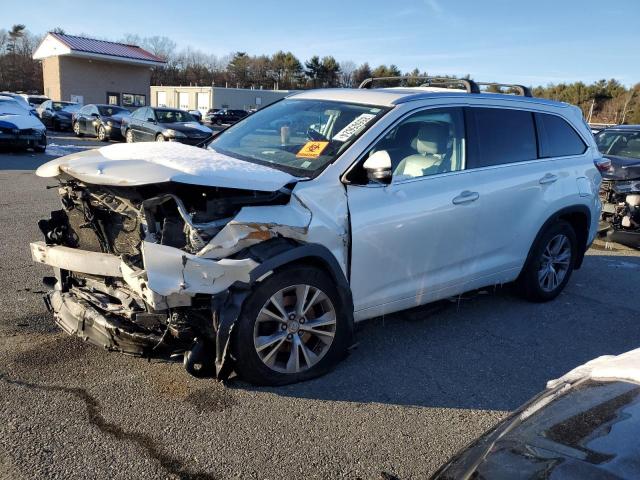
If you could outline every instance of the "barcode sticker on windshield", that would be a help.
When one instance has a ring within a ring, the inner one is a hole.
[[[364,113],[357,117],[334,136],[332,140],[336,141],[345,142],[349,140],[353,136],[359,132],[375,115],[373,114]]]

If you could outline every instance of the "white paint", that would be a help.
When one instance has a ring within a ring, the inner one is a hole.
[[[61,41],[50,34],[46,36],[33,54],[33,59],[38,60],[50,57],[62,55],[70,55],[72,52],[68,46]]]
[[[616,356],[612,355],[605,355],[592,360],[572,370],[558,379],[550,380],[547,384],[547,388],[554,388],[563,383],[573,383],[579,380],[587,378],[595,380],[625,380],[637,383],[640,383],[640,348]]]
[[[18,105],[16,101],[11,104],[8,102],[0,102],[0,122],[7,123],[14,125],[14,128],[21,129],[33,129],[42,130],[44,133],[45,128],[41,121],[36,117]]]
[[[196,185],[224,187],[265,191],[276,191],[291,182],[296,181],[296,177],[272,168],[232,158],[212,150],[194,147],[175,142],[149,143],[114,144],[94,150],[59,158],[45,164],[37,169],[36,174],[42,177],[55,177],[64,172],[84,182],[102,185],[125,185],[132,186],[159,183],[171,181]]]
[[[206,294],[214,294],[225,290],[231,285],[237,281],[248,283],[250,278],[249,273],[259,264],[250,259],[215,261],[192,255],[175,248],[144,241],[142,245],[143,258],[149,289],[163,296],[182,293],[189,294],[201,293]]]
[[[120,258],[114,255],[97,252],[86,251],[62,246],[56,246],[46,245],[45,242],[39,241],[30,243],[32,258],[34,261],[54,267],[88,274],[115,277],[121,277],[120,265],[121,261]]]

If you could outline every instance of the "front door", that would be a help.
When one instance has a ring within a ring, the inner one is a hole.
[[[478,197],[474,172],[466,169],[464,120],[462,108],[425,110],[411,115],[392,128],[368,153],[385,150],[392,159],[393,182],[388,185],[372,184],[362,185],[350,184],[347,188],[352,234],[351,285],[357,318],[364,318],[420,305],[430,301],[464,291],[470,265],[475,255],[474,247]]]

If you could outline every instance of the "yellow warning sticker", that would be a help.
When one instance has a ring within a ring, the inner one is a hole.
[[[311,141],[306,143],[296,155],[296,157],[303,158],[316,158],[320,156],[322,152],[327,146],[330,143],[327,141]]]

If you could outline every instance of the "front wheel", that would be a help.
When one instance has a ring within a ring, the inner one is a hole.
[[[107,137],[106,128],[105,130],[104,126],[100,125],[98,129],[97,136],[98,140],[101,141],[105,142],[109,140],[108,135]]]
[[[163,134],[158,134],[155,139],[157,143],[158,142],[164,142],[166,140]]]
[[[126,131],[125,136],[126,143],[134,143],[134,140],[132,131],[130,129]]]
[[[346,311],[333,281],[324,271],[313,267],[295,266],[278,271],[257,285],[244,304],[233,340],[233,349],[236,360],[236,370],[243,379],[258,385],[282,385],[310,379],[328,372],[345,355],[349,340],[349,319],[352,313]]]
[[[80,127],[79,122],[75,121],[73,125],[73,130],[74,134],[78,137],[82,137],[83,135],[80,130]]]
[[[528,261],[518,279],[517,284],[522,295],[529,300],[537,302],[543,302],[551,300],[557,297],[565,287],[573,271],[577,254],[577,242],[574,228],[568,223],[561,220],[549,226],[539,238],[533,247]]]

